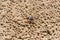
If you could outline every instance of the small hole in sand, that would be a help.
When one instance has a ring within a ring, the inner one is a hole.
[[[56,31],[52,30],[53,33]]]
[[[1,25],[3,25],[2,23]]]

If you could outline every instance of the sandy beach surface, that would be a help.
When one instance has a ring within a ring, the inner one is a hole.
[[[0,40],[60,40],[60,0],[0,0]],[[32,20],[28,19],[31,17],[30,16],[32,16],[33,20]]]

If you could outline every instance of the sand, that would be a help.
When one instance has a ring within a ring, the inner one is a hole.
[[[0,40],[60,40],[60,0],[0,0]],[[33,16],[33,19],[31,23],[30,24],[30,20],[29,17],[32,16]]]

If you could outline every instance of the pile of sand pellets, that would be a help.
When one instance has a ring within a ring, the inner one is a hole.
[[[0,0],[0,40],[60,40],[60,0]],[[32,22],[30,24],[30,20],[29,17],[32,16],[33,18]]]

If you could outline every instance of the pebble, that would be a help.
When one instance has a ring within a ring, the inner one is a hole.
[[[31,23],[33,19],[33,17],[31,16],[29,17],[30,23]]]
[[[32,22],[33,18],[31,15],[29,18]]]

